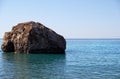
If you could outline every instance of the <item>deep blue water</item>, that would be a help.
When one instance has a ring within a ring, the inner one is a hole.
[[[67,40],[67,46],[66,53],[65,55],[61,54],[22,54],[4,53],[0,52],[0,79],[120,79],[120,40]],[[0,46],[1,44],[1,39],[0,41]]]

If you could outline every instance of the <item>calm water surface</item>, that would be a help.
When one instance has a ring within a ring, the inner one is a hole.
[[[53,54],[20,54],[6,53],[2,53],[2,51],[0,51],[0,79],[120,79],[120,40],[67,40],[67,44],[66,55],[58,54],[59,55]],[[1,46],[1,41],[3,40],[0,40],[0,44]]]

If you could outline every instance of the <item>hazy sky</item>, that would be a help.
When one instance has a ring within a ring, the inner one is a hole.
[[[9,31],[11,30],[12,26],[13,26],[20,22],[33,21],[39,22],[52,29],[58,33],[62,35],[66,38],[120,38],[120,0],[0,0],[0,37],[3,37],[4,32]]]

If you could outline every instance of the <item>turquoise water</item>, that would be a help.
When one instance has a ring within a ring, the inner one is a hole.
[[[4,53],[0,52],[0,79],[120,79],[120,40],[67,40],[67,46],[66,53],[65,55],[61,54],[55,55],[57,54],[22,54]],[[0,39],[0,43],[1,45],[1,41]]]

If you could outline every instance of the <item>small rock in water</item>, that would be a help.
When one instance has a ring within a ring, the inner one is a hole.
[[[1,47],[3,52],[8,52],[25,53],[53,53],[57,54],[61,53],[65,53],[66,45],[66,41],[63,36],[62,36],[58,34],[52,30],[46,27],[42,24],[37,22],[29,21],[31,22],[19,23],[18,25],[14,26],[10,32],[5,32],[2,45]]]

